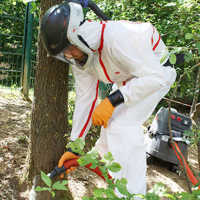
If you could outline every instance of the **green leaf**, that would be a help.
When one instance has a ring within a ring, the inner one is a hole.
[[[60,183],[63,185],[69,184],[68,183],[68,181],[66,180],[64,180]]]
[[[104,197],[103,196],[105,193],[105,189],[101,188],[97,189],[96,188],[93,192],[94,196],[98,198],[100,197]]]
[[[75,141],[68,143],[70,144],[66,147],[70,147],[72,150],[73,151],[81,155],[85,154],[84,153],[83,151],[85,144],[84,140],[81,138],[76,139]]]
[[[165,194],[162,196],[172,200],[176,200],[176,198],[171,194],[165,193],[167,194]]]
[[[164,6],[166,7],[176,6],[176,3],[174,2],[170,3],[169,3]]]
[[[199,55],[200,53],[200,42],[198,42],[197,41],[196,46],[198,50]]]
[[[191,53],[187,53],[186,55],[185,53],[184,60],[189,63],[193,58],[193,55]]]
[[[66,186],[64,185],[66,184],[62,184],[64,183],[57,181],[59,182],[55,182],[52,187],[52,189],[59,190],[67,190]]]
[[[90,163],[90,160],[87,160],[85,156],[83,157],[81,157],[77,160],[80,166],[84,166]]]
[[[193,38],[193,34],[189,33],[186,33],[185,35],[185,39],[188,40]]]
[[[108,161],[113,161],[114,160],[112,155],[111,152],[108,152],[105,156],[104,154],[104,159]]]
[[[170,57],[169,61],[170,61],[171,64],[175,64],[176,62],[176,55],[175,54],[171,54]]]
[[[145,199],[148,200],[160,200],[160,197],[157,195],[153,193],[148,193],[145,195]]]
[[[55,193],[56,192],[52,191],[51,192],[52,197],[55,197]]]
[[[95,200],[91,197],[83,197],[82,200]]]
[[[98,166],[96,162],[93,162],[91,166],[89,167],[92,169],[94,169]]]
[[[52,182],[49,176],[47,176],[42,170],[41,173],[41,178],[46,185],[50,187],[51,187]]]
[[[92,165],[93,167],[98,164],[98,152],[94,150],[91,151],[85,155],[80,157],[78,160],[78,163],[81,165],[79,166],[84,166],[90,163],[92,163]]]
[[[106,195],[108,199],[116,199],[116,195],[113,189],[109,188],[108,188],[104,190],[106,192],[104,192]]]
[[[166,194],[166,192],[167,190],[165,185],[161,183],[156,183],[151,190],[152,193],[158,196],[164,196],[162,195]]]
[[[35,189],[35,191],[39,192],[42,191],[51,191],[51,188],[43,187],[37,186]]]
[[[127,180],[124,178],[121,179],[116,181],[116,186],[119,192],[124,195],[129,195],[130,194],[127,189]]]
[[[121,170],[121,167],[119,163],[114,162],[112,163],[106,167],[108,168],[108,169],[113,172],[117,172]]]
[[[91,163],[93,166],[93,162],[95,164],[96,161],[91,158],[90,155],[86,154],[86,155],[79,158],[78,161],[78,162],[80,166],[84,166]]]

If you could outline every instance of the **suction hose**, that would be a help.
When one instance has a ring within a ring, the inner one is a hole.
[[[103,13],[103,12],[93,1],[89,0],[88,3],[88,7],[100,18],[104,20],[105,21],[110,19]]]
[[[90,0],[67,0],[64,2],[72,2],[81,4],[83,8],[87,8],[87,7],[91,9],[98,17],[105,21],[108,20],[110,19],[103,13],[103,12],[96,4],[96,3]]]

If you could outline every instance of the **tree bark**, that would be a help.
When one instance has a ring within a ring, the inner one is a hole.
[[[41,170],[47,173],[49,172],[56,166],[59,159],[65,149],[65,143],[64,136],[67,132],[68,125],[67,114],[67,106],[68,94],[67,90],[68,80],[68,66],[64,63],[50,57],[47,57],[47,53],[42,44],[39,35],[38,38],[38,62],[35,79],[34,94],[34,99],[32,111],[31,132],[31,136],[29,166],[29,177],[28,175],[30,181],[37,180],[36,186],[42,182],[38,178],[40,174]],[[62,2],[62,0],[41,0],[41,17],[48,8],[54,5]],[[32,199],[41,200],[47,200],[52,199],[48,192],[39,192],[37,196]],[[71,199],[70,197],[64,199]],[[58,197],[54,198],[58,200]]]

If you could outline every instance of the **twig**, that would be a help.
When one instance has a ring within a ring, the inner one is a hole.
[[[173,93],[172,98],[174,98],[177,92],[178,86],[179,86],[181,81],[182,81],[182,79],[186,74],[188,72],[185,71],[180,77],[177,83],[177,85],[174,89]],[[197,64],[193,66],[189,69],[190,71],[195,69],[196,67],[200,66],[200,63],[197,63]]]
[[[181,101],[173,100],[165,97],[162,99],[172,102],[183,105],[184,106],[191,107],[191,105],[180,102]]]
[[[171,125],[171,103],[172,102],[168,101],[168,127],[169,129],[170,141],[169,140],[170,144],[173,140],[172,132]]]

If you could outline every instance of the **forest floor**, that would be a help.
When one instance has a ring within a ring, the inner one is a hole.
[[[23,99],[19,92],[2,89],[0,89],[0,200],[28,200],[28,188],[25,182],[21,183],[22,178],[24,175],[24,171],[27,166],[26,156],[27,156],[30,132],[31,111],[32,105]],[[170,192],[177,192],[188,191],[188,188],[186,180],[183,174],[179,175],[175,173],[168,170],[165,165],[157,163],[153,165],[149,165],[147,171],[147,182],[148,190],[152,188],[155,183],[161,182],[166,185]],[[195,147],[189,147],[188,154],[188,160],[193,169],[198,172],[197,151]]]

